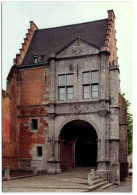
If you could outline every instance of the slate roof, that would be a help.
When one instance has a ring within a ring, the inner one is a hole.
[[[59,51],[59,50],[78,37],[85,40],[86,41],[95,45],[98,47],[100,47],[104,46],[106,31],[107,29],[108,19],[102,19],[104,20],[99,20],[91,22],[84,23],[71,25],[59,27],[44,29],[39,29],[35,31],[29,47],[22,64],[23,65],[32,63],[32,56],[36,55],[40,56],[43,55],[43,58],[40,58],[40,61],[45,61],[50,57],[52,53],[55,53]]]

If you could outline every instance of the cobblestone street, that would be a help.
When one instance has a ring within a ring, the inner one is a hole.
[[[36,176],[19,179],[11,180],[7,181],[3,181],[3,192],[84,192],[88,190],[87,179],[88,172],[90,172],[90,168],[81,168],[83,169],[78,168],[76,169],[72,169],[69,171],[60,174],[48,175],[50,174],[44,175]]]
[[[91,191],[87,188],[89,187],[87,184],[88,179],[87,178],[90,171],[90,168],[74,168],[60,174],[48,175],[50,174],[35,176],[18,179],[11,180],[7,181],[3,181],[3,192],[86,192]],[[112,189],[108,189],[112,191],[114,191],[114,185]]]

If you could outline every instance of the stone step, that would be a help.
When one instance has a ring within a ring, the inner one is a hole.
[[[98,183],[94,185],[93,183],[93,185],[88,187],[88,190],[91,191],[95,190],[101,187],[106,185],[107,183],[108,185],[108,181],[105,181]]]
[[[104,180],[100,178],[101,179],[97,179],[93,181],[93,185],[97,184],[98,183],[105,181]]]
[[[106,185],[101,187],[101,189],[106,189],[112,187],[114,185],[111,183],[110,183],[106,184]]]
[[[95,176],[95,180],[100,179],[102,178],[99,176]]]

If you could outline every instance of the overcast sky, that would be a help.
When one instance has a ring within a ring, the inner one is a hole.
[[[132,82],[133,60],[133,47],[132,43],[133,31],[133,19],[132,21],[133,13],[133,7],[132,2],[69,2],[29,2],[3,2],[2,5],[2,88],[6,90],[6,79],[11,67],[13,64],[13,60],[19,52],[19,50],[26,36],[27,30],[29,27],[29,21],[33,21],[37,26],[40,29],[59,26],[79,23],[92,21],[107,18],[108,16],[107,11],[113,9],[115,13],[116,19],[115,25],[116,31],[117,44],[120,70],[121,87],[121,91],[125,93],[128,100],[132,103]],[[131,110],[132,112],[132,105]]]

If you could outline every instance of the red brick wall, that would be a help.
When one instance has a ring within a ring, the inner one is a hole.
[[[47,112],[45,109],[44,105],[41,103],[45,103],[49,100],[48,97],[49,92],[48,89],[49,85],[48,68],[44,69],[46,68],[40,67],[42,68],[32,69],[27,69],[19,70],[21,74],[19,74],[21,79],[18,80],[18,115],[19,135],[19,159],[32,159],[32,157],[30,153],[31,150],[35,144],[44,144],[45,142],[45,136],[44,129],[48,126],[47,122],[44,117],[46,116]],[[39,122],[39,127],[37,133],[33,132],[31,132],[30,125],[30,119],[32,118],[34,117],[38,118]],[[45,78],[45,71],[47,76],[46,77],[46,81]]]
[[[9,143],[10,141],[10,98],[11,100],[10,96],[7,92],[3,91],[2,92],[2,141],[5,143]]]
[[[22,84],[20,84],[20,104],[18,105],[41,105],[42,103],[42,101],[48,101],[48,98],[43,98],[44,94],[48,94],[48,90],[47,92],[46,89],[48,86],[48,85],[49,84],[45,83],[45,72],[48,72],[48,69],[45,70],[44,68],[38,68],[36,69],[29,69],[21,70],[20,72],[21,74]],[[47,76],[47,80],[49,79]]]
[[[3,122],[4,120],[3,127],[3,166],[10,166],[10,169],[14,169],[14,170],[18,168],[18,159],[32,159],[30,152],[35,144],[45,144],[45,135],[44,131],[48,126],[47,122],[45,119],[47,112],[43,104],[47,103],[48,99],[49,89],[48,90],[49,84],[48,68],[43,67],[35,69],[31,69],[17,70],[16,66],[13,66],[8,76],[7,90],[9,94],[11,94],[12,99],[7,98],[3,99]],[[38,132],[34,133],[30,131],[30,119],[34,117],[38,118],[39,124]],[[46,73],[46,81],[45,78],[45,71]]]
[[[106,34],[105,47],[106,45],[107,50],[109,50],[110,54],[109,58],[109,62],[110,62],[112,66],[113,64],[113,60],[117,60],[117,48],[116,44],[117,42],[116,37],[115,22],[115,15],[113,10],[109,10],[108,13],[108,26]]]
[[[18,163],[16,149],[16,129],[13,130],[12,127],[12,120],[13,118],[11,114],[11,102],[13,102],[12,98],[11,97],[8,93],[3,91],[2,94],[2,168],[3,170],[5,166],[9,166],[11,170],[16,170],[18,167]]]

